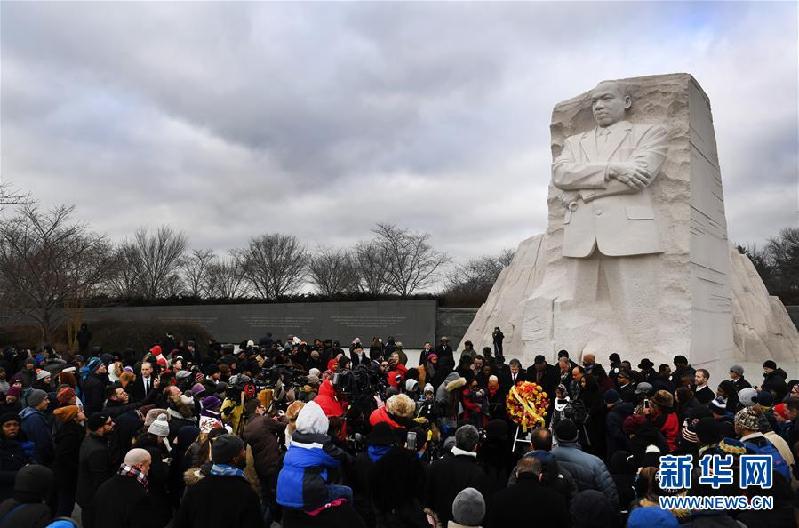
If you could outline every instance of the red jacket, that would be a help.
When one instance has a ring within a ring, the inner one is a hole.
[[[402,427],[401,425],[389,416],[386,406],[383,406],[373,411],[370,416],[369,420],[372,427],[381,422],[386,422],[393,429],[398,429]]]
[[[387,377],[388,384],[393,387],[398,387],[398,383],[395,376],[400,375],[403,382],[408,371],[407,367],[401,364],[397,364],[394,370],[388,372]]]
[[[675,412],[666,413],[666,419],[664,423],[660,428],[660,430],[666,441],[669,452],[674,452],[677,448],[677,438],[679,437],[680,431],[679,420]]]
[[[337,399],[335,392],[329,379],[326,379],[321,385],[318,393],[314,400],[322,409],[327,417],[339,417],[345,414],[345,405]]]

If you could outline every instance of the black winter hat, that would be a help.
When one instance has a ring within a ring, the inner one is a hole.
[[[245,449],[245,444],[241,439],[234,435],[221,435],[212,441],[212,459],[213,463],[224,464],[228,464]]]
[[[773,370],[777,370],[777,366],[776,363],[772,360],[768,360],[763,363],[763,368],[769,368]]]
[[[556,438],[560,442],[575,442],[578,440],[579,434],[577,427],[570,419],[564,419],[559,421],[554,430]]]
[[[101,427],[106,424],[109,418],[109,415],[105,413],[92,413],[87,419],[86,424],[88,431],[97,431]]]
[[[54,479],[53,471],[45,466],[32,464],[24,467],[18,471],[14,481],[13,497],[20,502],[40,502],[49,497],[50,492]]]
[[[711,417],[704,418],[701,418],[693,428],[701,444],[706,445],[714,444],[720,442],[722,437],[721,433],[721,429],[717,421]]]

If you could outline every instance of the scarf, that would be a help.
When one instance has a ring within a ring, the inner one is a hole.
[[[210,474],[213,476],[240,477],[244,478],[244,473],[242,469],[230,465],[224,464],[213,464],[211,468]]]
[[[123,463],[116,474],[127,477],[133,477],[146,489],[148,489],[148,480],[146,475],[142,473],[139,468],[129,466]]]

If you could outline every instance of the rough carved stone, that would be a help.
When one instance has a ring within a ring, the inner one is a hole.
[[[490,343],[491,330],[499,325],[506,336],[505,353],[528,364],[540,353],[553,360],[558,349],[568,349],[574,358],[590,352],[602,358],[615,351],[634,362],[647,356],[655,363],[671,363],[673,355],[686,355],[695,367],[705,367],[717,381],[732,363],[749,364],[749,371],[766,358],[795,362],[799,353],[799,335],[779,300],[769,296],[750,262],[731,247],[727,238],[720,171],[709,101],[691,75],[676,74],[621,80],[633,102],[623,121],[632,125],[610,137],[627,151],[613,153],[610,161],[624,161],[636,151],[630,137],[654,129],[664,133],[665,158],[636,196],[628,183],[612,177],[623,196],[593,198],[590,193],[604,192],[565,186],[557,171],[564,158],[575,162],[574,148],[598,139],[593,113],[591,91],[555,105],[551,124],[554,180],[549,187],[547,233],[523,241],[511,266],[503,271],[465,336],[479,346]],[[595,215],[615,206],[635,210],[622,221],[650,220],[647,233],[657,232],[656,246],[640,242],[640,230],[631,238],[595,231],[597,224],[585,224],[576,232],[569,233],[564,247],[564,235],[576,210]],[[584,237],[599,241],[599,250],[586,256]],[[645,203],[626,203],[626,199],[641,200],[645,194]],[[629,134],[623,142],[619,133]]]

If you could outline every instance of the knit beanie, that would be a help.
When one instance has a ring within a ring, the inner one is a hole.
[[[762,406],[769,407],[773,405],[774,401],[774,397],[772,393],[768,391],[760,391],[757,395],[756,402]]]
[[[146,415],[145,420],[143,425],[148,428],[155,420],[163,414],[167,413],[167,409],[153,408],[148,411]]]
[[[201,400],[201,404],[204,411],[205,410],[215,412],[219,410],[222,404],[221,400],[217,397],[212,395],[213,396],[207,396]]]
[[[241,439],[234,435],[221,435],[212,441],[212,462],[218,464],[229,464],[245,448],[245,444]]]
[[[13,498],[20,502],[30,503],[35,502],[41,502],[48,497],[54,480],[54,476],[52,470],[42,465],[31,464],[20,469],[17,473],[14,480]]]
[[[758,431],[760,422],[758,413],[752,409],[747,407],[739,411],[735,416],[735,426],[740,428],[754,431]]]
[[[613,526],[615,522],[616,512],[605,494],[596,490],[585,490],[576,494],[572,499],[570,505],[570,510],[572,521],[574,526]]]
[[[738,396],[741,404],[747,407],[750,407],[756,403],[758,392],[753,388],[745,388],[738,391]]]
[[[37,372],[37,373],[36,377],[37,381],[42,381],[48,377],[51,377],[52,375],[49,371],[42,369]]]
[[[94,413],[87,418],[86,425],[88,430],[93,432],[99,430],[102,426],[106,424],[109,418],[109,415],[104,413]]]
[[[603,397],[606,404],[614,404],[619,401],[620,397],[619,393],[615,389],[610,389],[605,392]]]
[[[54,417],[61,423],[66,423],[74,420],[78,413],[79,409],[77,405],[68,405],[56,409],[53,412]]]
[[[697,424],[693,427],[699,441],[703,445],[708,445],[718,443],[721,439],[721,429],[717,421],[711,417],[706,417],[699,420]]]
[[[60,405],[68,405],[72,398],[76,396],[75,390],[70,387],[64,387],[58,391],[56,399]]]
[[[27,400],[30,407],[35,407],[42,403],[47,397],[47,393],[43,390],[39,389],[33,389],[28,396]]]
[[[311,434],[326,435],[329,427],[329,420],[320,406],[314,401],[310,401],[301,409],[297,417],[296,424],[296,431],[303,434]]]
[[[151,434],[161,437],[165,437],[169,436],[169,425],[166,414],[162,414],[157,417],[157,419],[151,423],[147,430]]]
[[[470,527],[477,527],[481,525],[485,512],[485,503],[482,494],[474,488],[468,487],[461,491],[455,498],[452,505],[452,515],[455,522],[462,525]]]
[[[563,419],[557,423],[554,430],[556,438],[560,442],[572,443],[578,441],[579,433],[577,427],[570,419]]]

